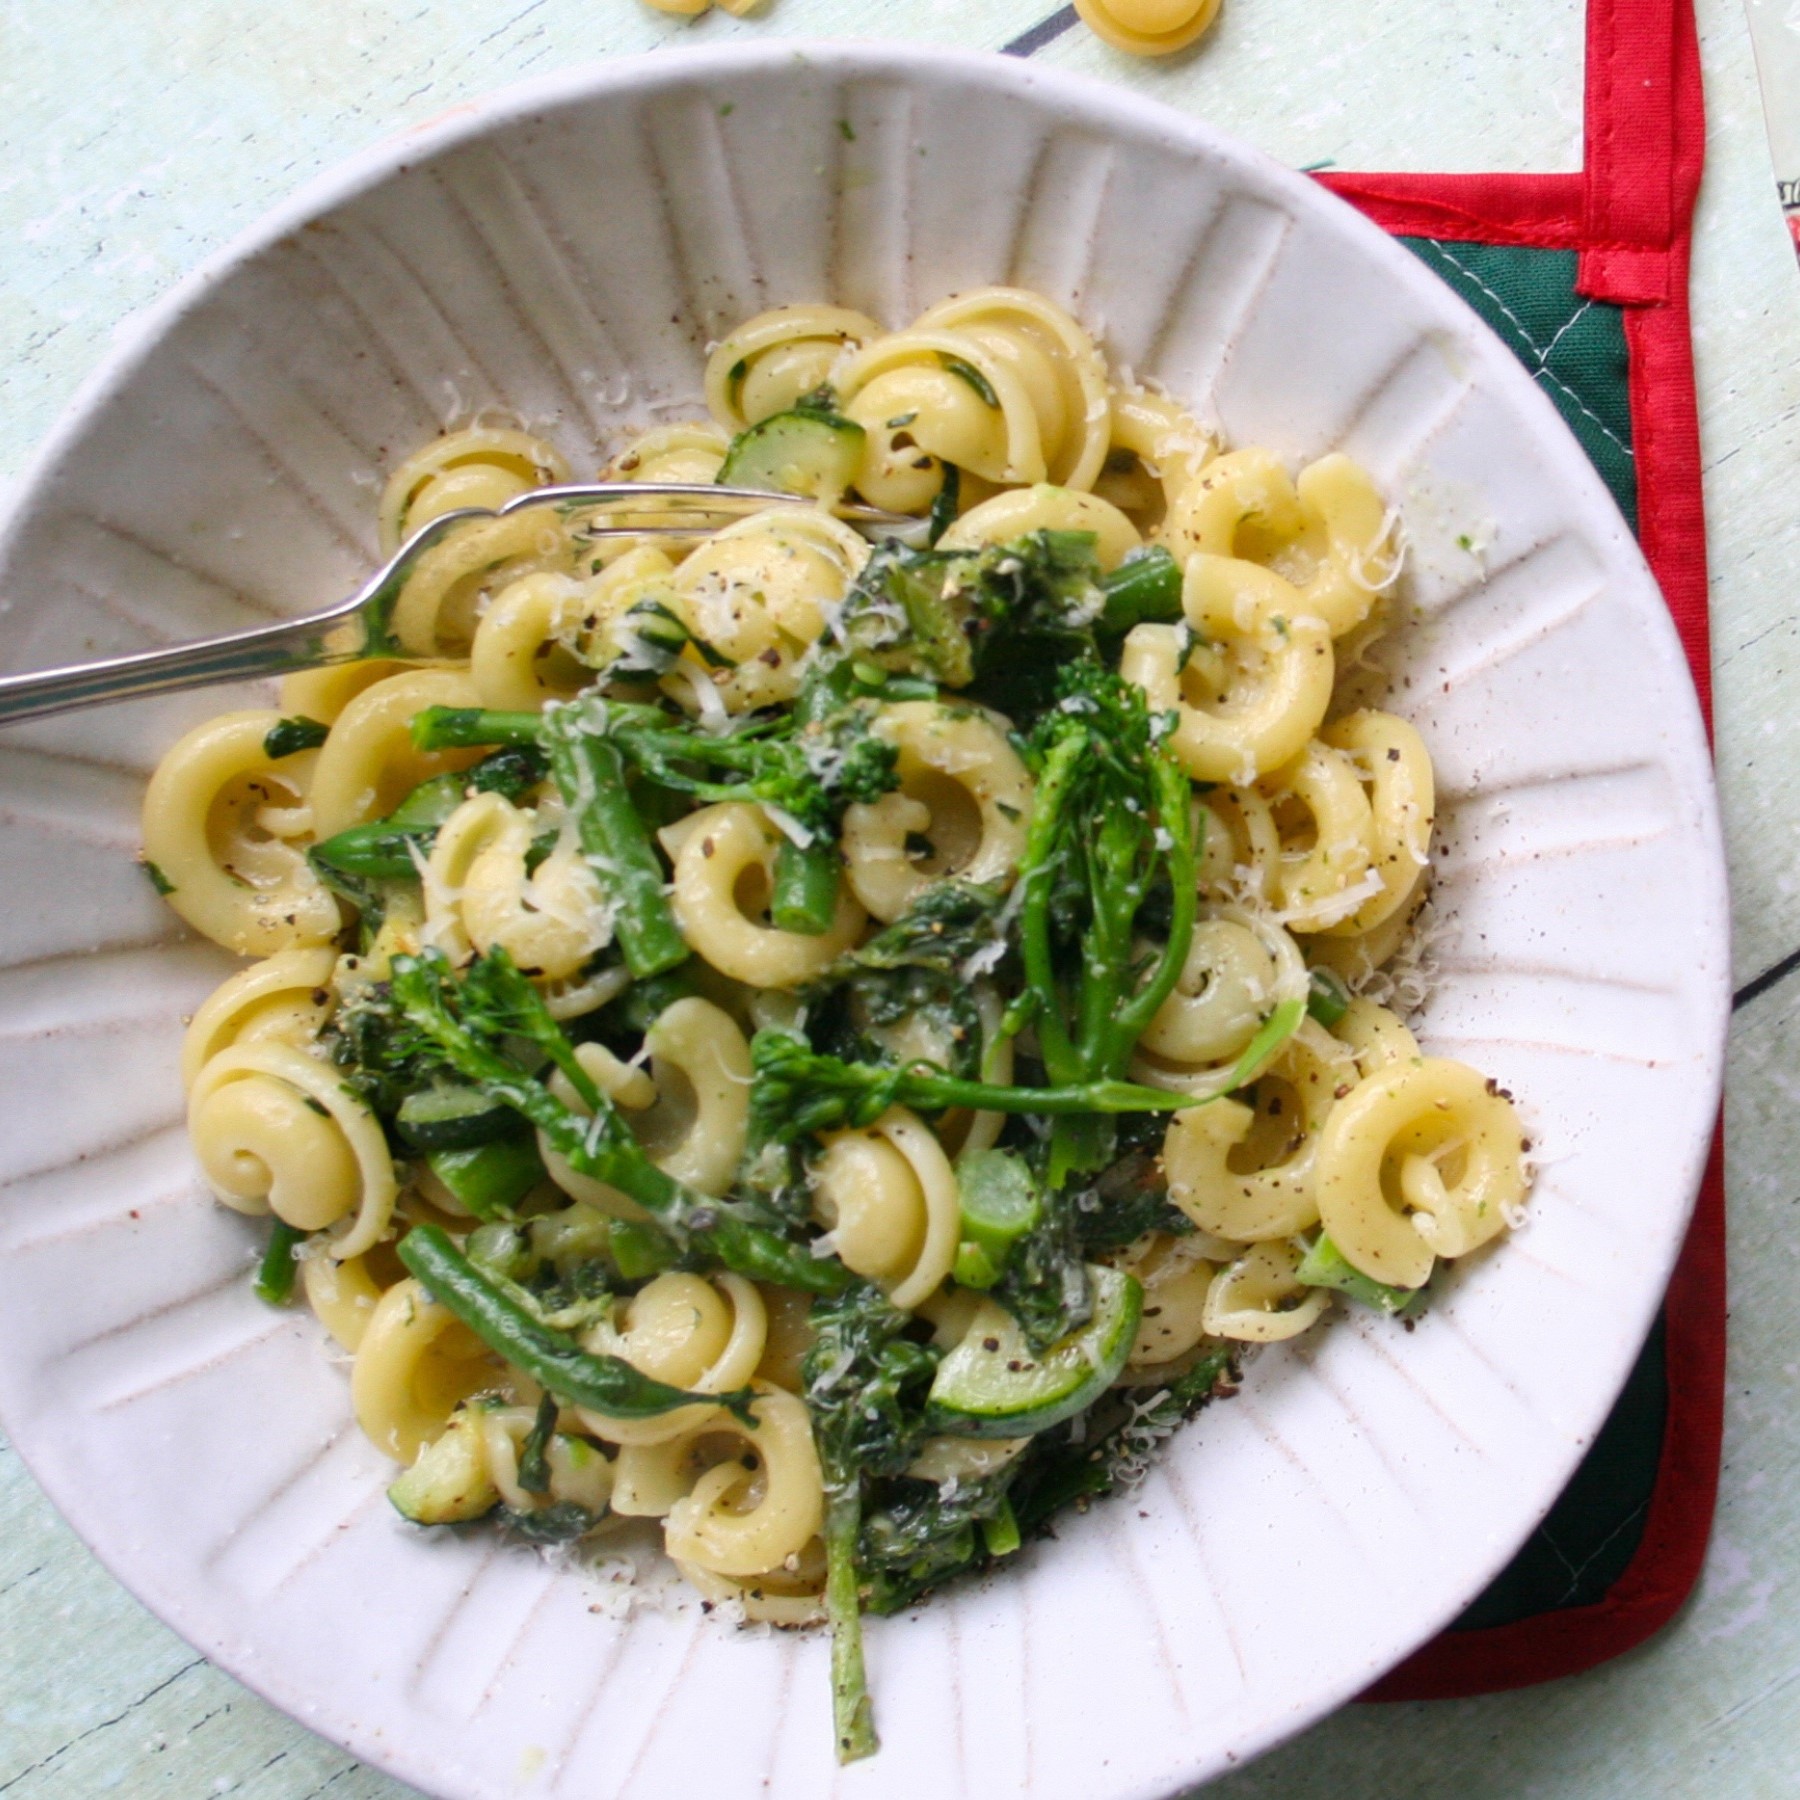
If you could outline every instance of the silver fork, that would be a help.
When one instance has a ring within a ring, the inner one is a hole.
[[[445,513],[418,529],[352,596],[322,611],[240,632],[83,664],[0,677],[0,727],[106,702],[274,675],[356,659],[381,649],[385,622],[399,593],[421,557],[460,524],[543,506],[570,508],[625,506],[648,499],[673,499],[686,503],[678,512],[655,510],[641,523],[611,523],[583,528],[586,537],[699,536],[756,510],[772,506],[817,507],[818,501],[789,494],[702,484],[613,482],[565,485],[532,490],[497,509],[464,508]],[[832,507],[834,515],[858,526],[904,536],[919,529],[921,520],[852,502]]]

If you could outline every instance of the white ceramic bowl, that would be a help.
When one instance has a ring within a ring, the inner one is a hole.
[[[208,1655],[314,1728],[433,1794],[462,1797],[1018,1793],[1086,1800],[1163,1793],[1245,1758],[1347,1698],[1458,1612],[1526,1536],[1589,1443],[1633,1357],[1679,1244],[1717,1099],[1727,993],[1723,868],[1703,737],[1676,640],[1635,545],[1577,446],[1513,358],[1410,256],[1307,181],[1143,98],[1010,61],[879,47],[777,44],[618,62],[513,91],[376,149],[304,194],[179,290],[88,386],[27,483],[0,552],[0,652],[11,669],[184,637],[335,598],[371,561],[377,475],[454,413],[501,406],[557,440],[579,468],[627,421],[697,415],[705,341],[771,303],[828,297],[897,324],[953,288],[1011,280],[1072,305],[1121,364],[1294,459],[1347,447],[1404,503],[1415,543],[1398,703],[1426,732],[1444,790],[1440,897],[1458,927],[1423,1025],[1429,1045],[1476,1062],[1518,1095],[1543,1159],[1528,1229],[1468,1270],[1415,1334],[1363,1315],[1258,1360],[1242,1395],[1182,1433],[1138,1495],[1071,1521],[1008,1574],[869,1629],[883,1755],[840,1776],[831,1764],[824,1640],[734,1635],[691,1612],[611,1621],[583,1576],[478,1538],[431,1541],[402,1527],[381,1499],[390,1470],[349,1424],[345,1382],[309,1320],[259,1306],[245,1280],[255,1232],[204,1198],[188,1161],[175,1065],[181,1017],[226,970],[220,955],[183,938],[132,861],[142,777],[181,727],[244,698],[224,691],[79,715],[8,735],[0,755],[0,1413],[51,1497],[121,1580]]]

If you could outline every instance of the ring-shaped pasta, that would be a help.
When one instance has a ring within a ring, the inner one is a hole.
[[[1372,1279],[1414,1289],[1428,1280],[1435,1256],[1460,1257],[1504,1230],[1527,1190],[1523,1135],[1512,1102],[1475,1069],[1448,1058],[1391,1061],[1362,1080],[1328,1117],[1320,1135],[1315,1188],[1325,1229],[1351,1264]]]
[[[457,1405],[495,1382],[498,1365],[479,1338],[433,1299],[420,1282],[409,1277],[387,1291],[376,1305],[355,1351],[351,1374],[351,1402],[360,1427],[375,1446],[396,1460],[410,1464],[424,1446],[442,1433]]]
[[[1031,484],[1049,479],[1037,412],[1025,383],[1011,363],[967,333],[916,327],[880,339],[842,364],[837,377],[844,413],[869,434],[858,489],[875,499],[865,479],[875,458],[888,448],[883,433],[891,422],[910,412],[904,428],[919,451],[1001,485]],[[875,385],[880,377],[908,370],[909,380]],[[979,385],[960,372],[959,364],[979,378]]]
[[[1305,531],[1306,521],[1292,481],[1281,459],[1270,449],[1251,446],[1216,456],[1172,501],[1161,535],[1166,546],[1181,563],[1198,552],[1267,566]]]
[[[1313,1020],[1306,1019],[1256,1085],[1254,1106],[1225,1098],[1178,1113],[1165,1134],[1162,1156],[1171,1200],[1202,1230],[1240,1244],[1287,1237],[1310,1228],[1320,1217],[1315,1189],[1322,1133],[1341,1094],[1352,1091],[1357,1072],[1349,1052]],[[1251,1162],[1249,1169],[1233,1166],[1233,1155]]]
[[[590,1353],[619,1357],[647,1376],[697,1394],[722,1394],[748,1385],[763,1354],[767,1333],[767,1316],[760,1290],[740,1275],[724,1273],[709,1276],[672,1272],[657,1276],[618,1308],[615,1319],[593,1326],[581,1340]],[[585,1427],[601,1438],[617,1444],[652,1445],[675,1441],[715,1410],[696,1403],[647,1419],[623,1419],[592,1408],[576,1408]]]
[[[460,523],[418,557],[394,602],[388,628],[391,638],[410,656],[420,658],[466,657],[486,598],[527,574],[542,571],[572,573],[582,558],[576,523],[549,506],[533,505],[504,517]]]
[[[222,714],[187,733],[164,755],[147,786],[142,815],[144,858],[160,874],[168,903],[193,928],[234,953],[265,957],[280,951],[322,945],[334,938],[343,925],[338,905],[307,862],[301,842],[317,824],[313,797],[319,754],[310,751],[272,761],[264,750],[264,737],[281,716],[271,709]]]
[[[1200,892],[1218,900],[1246,899],[1263,904],[1271,902],[1282,843],[1267,801],[1256,789],[1219,786],[1195,797],[1193,809],[1195,821],[1194,841],[1198,847],[1197,884]]]
[[[1351,991],[1369,990],[1383,1001],[1392,999],[1406,1011],[1415,1010],[1424,998],[1417,973],[1396,966],[1399,951],[1410,935],[1426,926],[1425,914],[1430,898],[1429,871],[1424,871],[1399,909],[1367,932],[1341,937],[1328,932],[1307,938],[1308,960],[1337,974]],[[1411,997],[1403,997],[1408,986],[1419,988]]]
[[[1175,712],[1177,723],[1168,743],[1193,779],[1246,786],[1299,755],[1325,717],[1336,673],[1329,636],[1324,624],[1280,611],[1293,589],[1257,565],[1198,555],[1190,560],[1184,582],[1184,608],[1189,628],[1141,623],[1127,635],[1121,652],[1120,674],[1144,690],[1151,709]]]
[[[605,479],[705,484],[714,482],[729,448],[729,436],[717,426],[699,421],[655,427],[635,439],[607,468]]]
[[[1037,294],[1021,288],[994,286],[971,290],[937,303],[920,316],[913,330],[948,330],[963,334],[1017,374],[1033,406],[1048,480],[1064,488],[1091,489],[1103,466],[1111,436],[1110,386],[1104,362],[1091,337],[1067,311]]]
[[[1314,738],[1292,763],[1266,777],[1263,786],[1283,842],[1274,885],[1279,917],[1293,932],[1318,932],[1355,916],[1366,902],[1384,897],[1382,878],[1372,867],[1376,853],[1374,819],[1356,764],[1346,752]]]
[[[1208,908],[1195,922],[1187,954],[1174,988],[1138,1039],[1139,1049],[1178,1065],[1217,1065],[1237,1058],[1267,1018],[1272,998],[1281,986],[1293,986],[1291,965],[1285,985],[1281,979],[1281,962],[1288,960],[1275,935],[1280,930],[1235,908]],[[1291,948],[1292,962],[1299,963],[1298,949]]]
[[[655,1442],[631,1442],[618,1445],[614,1468],[613,1511],[622,1517],[665,1519],[676,1502],[690,1491],[700,1474],[723,1456],[730,1456],[738,1446],[725,1430],[731,1416],[721,1407],[682,1409],[695,1416],[674,1435]]]
[[[959,517],[940,537],[937,547],[943,550],[978,550],[990,545],[1005,544],[1039,530],[1093,533],[1096,557],[1101,571],[1112,571],[1143,543],[1138,530],[1121,510],[1092,493],[1041,483],[1032,487],[1010,490],[983,501]]]
[[[1281,1005],[1305,1001],[1311,980],[1295,939],[1266,911],[1217,902],[1203,907],[1195,924],[1199,950],[1191,949],[1174,995],[1156,1017],[1172,1028],[1165,1044],[1191,1043],[1197,1051],[1210,1042],[1220,1046],[1217,1056],[1187,1055],[1156,1048],[1145,1033],[1135,1050],[1129,1072],[1134,1081],[1207,1100],[1224,1094],[1243,1081],[1237,1066],[1255,1033]],[[1182,984],[1194,983],[1191,1011]]]
[[[647,1110],[657,1098],[652,1076],[642,1068],[624,1063],[603,1045],[592,1041],[575,1046],[576,1061],[605,1097],[627,1113]],[[610,1185],[575,1170],[540,1130],[536,1136],[540,1153],[552,1182],[575,1200],[613,1217],[640,1224],[650,1216],[642,1206]],[[562,1104],[584,1118],[592,1115],[567,1077],[558,1070],[549,1080],[550,1091]]]
[[[1076,9],[1085,24],[1106,43],[1127,54],[1149,57],[1166,56],[1190,47],[1210,28],[1218,14],[1221,0],[1076,0]]]
[[[550,702],[567,701],[593,682],[594,673],[575,653],[590,616],[589,589],[570,575],[540,571],[522,577],[501,590],[477,622],[470,651],[470,677],[482,706],[497,710],[537,711]]]
[[[1350,916],[1326,928],[1337,937],[1366,933],[1404,909],[1428,866],[1435,807],[1435,786],[1430,757],[1416,728],[1392,714],[1366,709],[1332,722],[1320,731],[1321,742],[1352,757],[1365,782],[1370,808],[1371,870],[1380,881],[1380,890],[1362,903]]]
[[[539,983],[547,1010],[558,1021],[572,1020],[597,1010],[619,996],[631,985],[632,977],[624,964],[615,963],[598,967],[558,981]]]
[[[1330,1029],[1331,1035],[1348,1048],[1355,1062],[1359,1076],[1365,1078],[1392,1064],[1418,1062],[1422,1053],[1414,1035],[1398,1015],[1386,1007],[1364,997],[1351,997],[1344,1012]]]
[[[686,558],[668,584],[669,603],[691,635],[732,666],[714,670],[700,651],[690,647],[683,656],[690,679],[710,679],[727,711],[740,712],[790,701],[798,690],[798,661],[824,631],[825,622],[869,558],[870,546],[856,531],[826,513],[797,509],[773,509],[741,519],[711,535]]]
[[[898,512],[922,512],[936,500],[946,482],[946,466],[959,467],[959,501],[966,504],[974,487],[992,488],[961,466],[959,458],[993,465],[1003,458],[1004,419],[987,403],[978,387],[940,361],[904,365],[879,373],[843,405],[843,413],[865,433],[854,486],[868,502]]]
[[[331,1009],[330,988],[337,960],[336,950],[327,946],[277,952],[232,976],[209,996],[193,1016],[184,1035],[181,1062],[183,1088],[190,1088],[206,1062],[232,1043],[272,1039],[297,1045],[312,1040]]]
[[[481,792],[464,801],[441,826],[422,875],[426,915],[424,940],[460,964],[472,954],[503,948],[524,974],[562,982],[576,975],[612,938],[613,906],[574,839],[563,833],[537,867],[528,871],[536,819],[495,792]]]
[[[1014,1071],[1014,1037],[1004,1032],[1005,1003],[992,981],[976,981],[972,991],[982,1034],[982,1050],[979,1065],[979,1080],[996,1086],[1012,1085]],[[1005,1127],[1008,1116],[998,1111],[951,1108],[939,1117],[933,1129],[946,1154],[953,1159],[967,1153],[994,1147]],[[928,1056],[942,1066],[951,1066],[948,1053]]]
[[[477,692],[465,674],[436,669],[412,670],[376,683],[351,700],[333,726],[319,754],[310,793],[314,834],[322,840],[354,825],[388,816],[415,786],[437,775],[464,768],[481,755],[479,749],[423,753],[413,747],[410,731],[415,714],[431,706],[473,707],[479,704]]]
[[[352,1354],[358,1349],[384,1291],[364,1257],[339,1259],[329,1254],[313,1253],[310,1245],[309,1253],[298,1259],[302,1289],[310,1309],[341,1348]]]
[[[950,877],[988,884],[1009,883],[1023,856],[1034,788],[1030,775],[999,727],[973,708],[951,707],[928,701],[909,701],[881,708],[871,731],[896,747],[898,787],[874,802],[852,804],[843,814],[842,845],[851,888],[870,913],[887,923],[899,918],[927,887]],[[929,846],[923,854],[915,854],[917,839]]]
[[[352,700],[378,682],[417,666],[401,659],[369,658],[337,662],[318,668],[295,671],[281,678],[279,689],[279,713],[285,717],[305,717],[326,725],[333,724]]]
[[[1310,526],[1306,551],[1314,564],[1309,571],[1294,567],[1308,613],[1325,619],[1337,638],[1365,620],[1376,598],[1392,586],[1401,568],[1402,552],[1396,540],[1395,514],[1389,509],[1364,469],[1346,454],[1332,453],[1303,468],[1296,483],[1297,498]]]
[[[665,1545],[672,1558],[729,1577],[748,1577],[781,1568],[790,1557],[798,1558],[818,1532],[823,1519],[823,1481],[806,1404],[795,1395],[757,1383],[758,1397],[752,1407],[756,1428],[748,1430],[728,1416],[716,1429],[735,1431],[760,1465],[753,1473],[737,1459],[714,1465],[670,1509],[665,1522]]]
[[[888,1286],[891,1304],[910,1311],[938,1289],[951,1272],[960,1239],[961,1209],[956,1175],[935,1135],[908,1109],[893,1106],[870,1128],[826,1134],[823,1153],[812,1170],[816,1211],[830,1229],[839,1259],[853,1271]]]
[[[1115,455],[1132,458],[1161,486],[1164,513],[1195,480],[1217,452],[1216,440],[1193,416],[1167,397],[1140,391],[1116,391],[1112,394],[1109,463]]]
[[[670,590],[676,565],[665,551],[653,543],[639,543],[636,547],[614,552],[602,573],[584,586],[578,643],[574,647],[577,658],[589,672],[585,679],[590,682],[615,659],[645,649],[630,614],[641,603],[653,603],[674,612]]]
[[[1216,1272],[1191,1239],[1153,1231],[1113,1259],[1116,1265],[1135,1277],[1144,1289],[1139,1329],[1119,1381],[1128,1386],[1188,1354],[1206,1337],[1205,1306]]]
[[[1304,1333],[1329,1307],[1333,1297],[1331,1289],[1304,1287],[1296,1275],[1305,1247],[1290,1237],[1255,1244],[1214,1278],[1205,1306],[1205,1328],[1209,1335],[1246,1342],[1270,1342],[1290,1339]]]
[[[630,442],[605,468],[601,479],[653,483],[710,484],[715,482],[729,448],[730,436],[710,421],[692,421],[651,428]],[[630,555],[635,550],[665,546],[681,540],[623,536],[585,540],[580,561],[585,572],[595,573]],[[687,504],[676,496],[647,496],[642,502],[631,502],[628,513],[616,506],[600,516],[598,523],[644,522]]]
[[[759,921],[766,913],[781,836],[758,807],[742,803],[723,803],[699,809],[660,835],[674,856],[672,909],[688,947],[721,973],[758,988],[792,988],[816,977],[859,938],[868,917],[847,882],[841,882],[831,928],[817,936],[785,931]]]
[[[711,1604],[733,1609],[747,1623],[764,1623],[786,1629],[800,1629],[824,1623],[828,1616],[824,1595],[826,1573],[823,1546],[816,1539],[800,1553],[796,1569],[784,1567],[738,1581],[691,1563],[672,1558],[685,1579]]]
[[[596,1446],[562,1431],[554,1431],[544,1448],[548,1487],[539,1493],[525,1488],[519,1478],[521,1450],[537,1424],[536,1407],[487,1405],[473,1410],[472,1427],[478,1435],[486,1471],[504,1506],[518,1513],[528,1513],[546,1505],[574,1505],[597,1517],[608,1509],[613,1483],[613,1464]]]
[[[709,354],[705,376],[706,404],[716,422],[733,434],[773,414],[791,409],[798,400],[827,381],[846,349],[856,349],[882,335],[881,325],[852,309],[821,305],[790,305],[763,312],[731,331]]]
[[[367,1252],[387,1230],[397,1191],[393,1165],[381,1127],[368,1107],[346,1088],[335,1069],[289,1044],[266,1041],[233,1045],[209,1059],[194,1082],[189,1098],[188,1129],[208,1185],[225,1204],[252,1215],[270,1211],[296,1229],[313,1232],[355,1216],[328,1244],[332,1255],[344,1260]]]
[[[572,473],[566,459],[547,442],[520,430],[478,426],[444,434],[405,459],[394,471],[385,486],[378,513],[381,554],[391,556],[409,534],[443,514],[466,506],[494,510],[531,489],[569,482]]]
[[[1390,545],[1390,515],[1366,474],[1348,457],[1334,454],[1306,467],[1296,485],[1277,456],[1264,448],[1248,448],[1217,457],[1172,505],[1163,530],[1164,541],[1179,560],[1199,553],[1252,562],[1287,580],[1296,592],[1290,615],[1321,619],[1335,639],[1357,628],[1398,572],[1398,560]]]
[[[751,1059],[746,1037],[726,1012],[704,998],[689,996],[675,1001],[658,1015],[643,1038],[656,1098],[632,1119],[633,1130],[659,1167],[694,1191],[721,1196],[731,1184],[744,1151],[748,1130]]]

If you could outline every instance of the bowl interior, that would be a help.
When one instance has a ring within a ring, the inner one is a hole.
[[[350,589],[373,560],[376,483],[399,453],[488,407],[525,421],[588,469],[627,426],[699,415],[705,344],[765,306],[826,297],[898,326],[946,292],[989,281],[1032,287],[1076,311],[1118,367],[1163,384],[1241,444],[1356,454],[1402,508],[1413,542],[1391,704],[1425,732],[1440,779],[1439,910],[1450,920],[1421,1037],[1487,1071],[1520,1100],[1541,1164],[1528,1228],[1460,1273],[1417,1331],[1354,1317],[1254,1363],[1243,1393],[1180,1434],[1137,1493],[1075,1521],[1008,1575],[871,1629],[871,1670],[887,1753],[838,1779],[831,1766],[824,1642],[723,1631],[691,1608],[621,1605],[618,1586],[476,1538],[430,1542],[401,1528],[381,1498],[390,1470],[349,1424],[345,1380],[309,1321],[261,1308],[245,1281],[256,1233],[204,1197],[187,1157],[175,1060],[181,1019],[227,970],[223,956],[183,938],[133,862],[142,779],[180,729],[248,698],[227,690],[132,704],[14,731],[0,747],[0,1014],[0,1412],[52,1497],[113,1570],[199,1647],[306,1722],[429,1791],[452,1795],[720,1792],[910,1792],[922,1783],[1076,1797],[1166,1792],[1258,1750],[1359,1689],[1474,1596],[1554,1498],[1629,1367],[1678,1245],[1717,1100],[1726,973],[1722,863],[1703,738],[1675,635],[1623,521],[1543,395],[1458,301],[1338,201],[1190,120],[1035,66],[882,47],[786,45],[626,61],[514,92],[365,157],[301,198],[184,288],[97,377],[46,451],[0,546],[1,661],[16,669],[139,647],[305,610]]]

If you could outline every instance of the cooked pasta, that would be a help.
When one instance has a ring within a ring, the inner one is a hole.
[[[1220,446],[1176,400],[1115,381],[1082,324],[1036,294],[994,287],[945,299],[901,331],[825,304],[775,308],[729,333],[709,354],[706,420],[662,425],[609,452],[612,479],[735,484],[772,497],[718,530],[654,535],[668,497],[634,500],[616,537],[567,504],[454,522],[401,589],[390,624],[401,656],[289,678],[280,709],[225,714],[171,747],[145,799],[145,860],[183,920],[250,962],[194,1014],[181,1057],[200,1172],[225,1206],[271,1219],[258,1292],[300,1292],[350,1364],[350,1403],[364,1432],[401,1463],[393,1504],[421,1528],[487,1519],[526,1541],[655,1545],[701,1594],[750,1618],[833,1627],[840,1756],[874,1748],[855,1641],[862,1611],[896,1612],[956,1573],[1002,1562],[1066,1500],[1131,1484],[1151,1443],[1233,1384],[1245,1348],[1307,1333],[1338,1301],[1411,1315],[1442,1263],[1479,1251],[1521,1215],[1528,1149],[1514,1102],[1475,1070],[1423,1050],[1403,1017],[1427,892],[1435,799],[1430,753],[1412,724],[1371,704],[1333,711],[1338,647],[1384,628],[1402,557],[1399,524],[1365,471],[1334,454],[1294,472],[1267,448]],[[489,422],[438,440],[399,464],[380,501],[384,544],[462,507],[492,509],[572,474],[558,450]],[[1107,0],[1105,29],[1153,50],[1205,28],[1210,8]],[[845,498],[915,515],[905,538],[852,527]]]
[[[1220,0],[1076,0],[1076,9],[1083,21],[1110,46],[1136,56],[1162,56],[1187,48],[1206,32],[1218,14]]]

